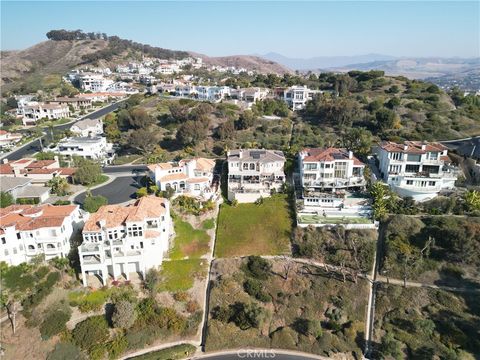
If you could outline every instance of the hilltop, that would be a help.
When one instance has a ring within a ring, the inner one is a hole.
[[[81,37],[77,36],[71,39],[67,35],[75,32],[63,31],[62,36],[54,37],[50,36],[50,40],[45,41],[23,50],[15,51],[1,51],[1,80],[2,92],[15,90],[23,92],[33,92],[41,89],[47,90],[59,84],[62,75],[79,66],[90,65],[113,66],[126,60],[139,60],[143,55],[166,59],[179,59],[191,56],[200,56],[207,65],[228,66],[233,66],[263,73],[277,73],[282,74],[290,71],[286,68],[272,61],[258,57],[241,55],[221,57],[212,57],[185,51],[179,51],[159,48],[122,39],[115,36],[107,37],[96,36],[88,37],[88,34],[81,33]],[[52,32],[61,32],[56,30]]]

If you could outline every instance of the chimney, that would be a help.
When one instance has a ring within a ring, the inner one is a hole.
[[[422,144],[421,148],[422,150],[426,150],[426,144]]]
[[[353,153],[354,152],[350,151],[348,153],[348,158],[351,159],[353,158]]]
[[[101,229],[104,229],[106,225],[106,221],[103,219],[102,219],[98,221],[98,224]]]
[[[8,162],[9,162],[7,158],[6,158],[4,159],[3,160],[3,164],[8,164]]]
[[[404,144],[404,150],[406,151],[408,149],[408,145]]]
[[[59,160],[58,156],[56,154],[54,157],[54,161],[58,162]]]
[[[241,159],[243,154],[243,150],[241,148],[239,151],[239,158]]]

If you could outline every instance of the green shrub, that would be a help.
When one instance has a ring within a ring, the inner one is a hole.
[[[105,316],[93,316],[88,318],[77,324],[72,333],[73,338],[75,341],[75,343],[83,349],[91,349],[94,345],[99,344],[104,344],[108,340],[109,336],[109,330],[107,322],[104,317]]]
[[[118,328],[122,328],[126,329],[132,326],[136,319],[136,314],[134,306],[132,303],[124,300],[117,302],[114,306],[114,311],[112,317],[112,323],[114,327]]]
[[[58,334],[66,329],[66,324],[70,319],[71,313],[60,310],[55,310],[47,315],[44,320],[40,326],[40,332],[43,340],[46,340],[53,336]]]
[[[102,196],[93,196],[91,195],[86,197],[84,202],[83,205],[83,209],[89,213],[93,213],[97,211],[101,206],[109,204],[108,203],[108,199]]]
[[[47,360],[84,360],[85,358],[81,351],[78,347],[73,344],[69,342],[61,342],[56,345],[54,350],[47,356]]]
[[[259,256],[249,256],[246,265],[245,272],[247,275],[260,280],[264,280],[268,279],[271,274],[271,265],[268,261],[264,259]]]
[[[42,280],[49,272],[49,268],[46,266],[42,266],[38,268],[35,273],[35,276],[37,280]]]
[[[244,283],[244,290],[251,296],[252,296],[258,300],[264,302],[270,302],[271,300],[271,296],[263,291],[263,286],[261,282],[255,279],[249,278]]]
[[[109,359],[116,359],[120,357],[120,355],[126,351],[128,344],[126,337],[122,336],[116,336],[114,339],[107,343],[107,350],[109,355]]]

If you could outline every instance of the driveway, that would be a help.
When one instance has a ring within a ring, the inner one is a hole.
[[[130,200],[135,199],[135,193],[138,189],[140,187],[137,182],[142,176],[138,177],[133,175],[125,176],[117,177],[115,180],[104,186],[99,187],[95,189],[91,190],[92,195],[96,196],[101,195],[107,198],[109,204],[116,204],[123,203]],[[85,192],[75,197],[74,202],[76,203],[83,204],[87,192]]]

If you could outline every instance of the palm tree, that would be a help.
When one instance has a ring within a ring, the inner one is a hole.
[[[470,211],[480,210],[480,192],[479,192],[475,190],[470,190],[465,193],[464,198],[465,203],[469,212]]]
[[[65,270],[67,269],[69,264],[69,260],[66,258],[54,257],[56,258],[51,259],[51,262],[53,266],[59,270],[60,270],[61,275],[62,279],[63,282],[63,278]]]

